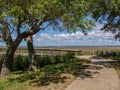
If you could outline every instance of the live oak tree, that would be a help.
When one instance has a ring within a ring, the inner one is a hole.
[[[7,47],[6,48],[6,53],[4,59],[3,66],[2,64],[1,77],[2,77],[7,74],[9,74],[12,70],[13,59],[15,51],[20,43],[24,38],[30,37],[35,34],[41,30],[44,30],[50,26],[54,27],[54,29],[61,30],[66,30],[70,32],[79,30],[83,32],[84,33],[86,33],[88,29],[90,29],[94,24],[94,22],[87,17],[89,14],[89,12],[92,8],[91,3],[93,3],[93,0],[50,0],[0,0],[0,35],[6,43]]]
[[[110,32],[114,34],[115,34],[115,38],[120,40],[120,0],[95,0],[94,5],[95,6],[93,10],[92,11],[92,15],[94,19],[97,19],[95,20],[103,24],[104,25],[102,29],[104,32]]]

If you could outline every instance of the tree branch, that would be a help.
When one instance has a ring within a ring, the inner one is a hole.
[[[0,23],[1,23],[3,27],[1,31],[2,37],[4,40],[5,41],[8,43],[12,42],[13,41],[11,35],[9,27],[9,25],[5,20],[1,19],[0,18]]]
[[[22,40],[23,39],[29,36],[31,36],[35,34],[41,30],[43,28],[40,28],[40,24],[41,25],[45,22],[46,22],[49,16],[50,15],[45,16],[44,18],[39,20],[31,30],[27,31],[26,31],[22,33],[17,37],[13,43],[18,45],[14,45],[16,46],[20,45],[19,44]]]

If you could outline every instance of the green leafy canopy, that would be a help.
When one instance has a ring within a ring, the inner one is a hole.
[[[100,1],[96,0],[95,1],[94,6],[94,10],[92,10],[92,15],[94,19],[95,17],[96,21],[98,21],[104,25],[105,26],[101,29],[106,32],[111,32],[115,34],[115,38],[119,38],[120,40],[120,0],[98,0]]]
[[[91,29],[92,26],[94,26],[94,21],[86,18],[89,14],[89,12],[92,8],[92,5],[93,1],[91,0],[56,0],[4,0],[4,3],[3,0],[0,0],[1,4],[1,12],[0,18],[4,19],[6,18],[10,19],[12,17],[11,21],[9,21],[12,25],[17,27],[18,24],[21,20],[21,26],[26,26],[28,30],[33,27],[34,24],[40,19],[41,19],[47,15],[49,16],[47,20],[47,22],[48,26],[52,25],[53,27],[58,28],[64,30],[70,30],[74,31],[79,30],[84,31],[82,32],[86,33],[86,30]],[[25,30],[27,29],[25,28],[24,28]]]

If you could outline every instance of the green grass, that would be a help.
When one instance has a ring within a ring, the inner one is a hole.
[[[62,78],[61,79],[60,74],[66,73],[67,74],[77,75],[81,72],[84,72],[84,69],[89,66],[87,65],[82,64],[85,63],[90,63],[90,61],[88,60],[86,60],[74,58],[72,59],[71,59],[67,62],[58,63],[56,64],[46,65],[44,66],[36,72],[24,71],[16,71],[1,80],[0,81],[0,90],[28,90],[30,85],[36,82],[38,87],[43,86],[49,85],[51,82],[54,83],[65,82],[63,81],[67,78]]]
[[[1,80],[0,81],[0,90],[23,90],[27,89],[28,83],[29,82],[25,82],[21,83],[14,79],[19,78],[20,75],[16,74],[12,74],[7,76]]]

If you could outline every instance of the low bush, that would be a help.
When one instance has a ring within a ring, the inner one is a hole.
[[[111,58],[117,60],[120,64],[120,51],[110,51],[102,52],[104,51],[99,51],[95,54],[97,54],[97,56],[101,56],[105,58]]]
[[[46,65],[54,64],[59,63],[66,62],[73,58],[74,58],[74,53],[68,52],[70,53],[67,53],[64,55],[48,56],[43,56],[45,57],[37,56],[36,61],[38,67],[42,67]]]
[[[98,56],[104,56],[104,52],[102,51],[97,51],[96,54]]]
[[[13,69],[14,71],[19,70],[24,70],[28,69],[29,65],[29,60],[27,56],[25,56],[17,55],[14,59],[13,65]]]
[[[77,52],[77,55],[83,55],[83,52]]]
[[[110,51],[97,51],[96,55],[97,53],[97,56],[100,56],[108,58],[112,57],[116,57],[116,56],[118,52]]]
[[[75,53],[71,52],[70,52],[66,53],[66,55],[67,59],[71,59],[74,58]]]

